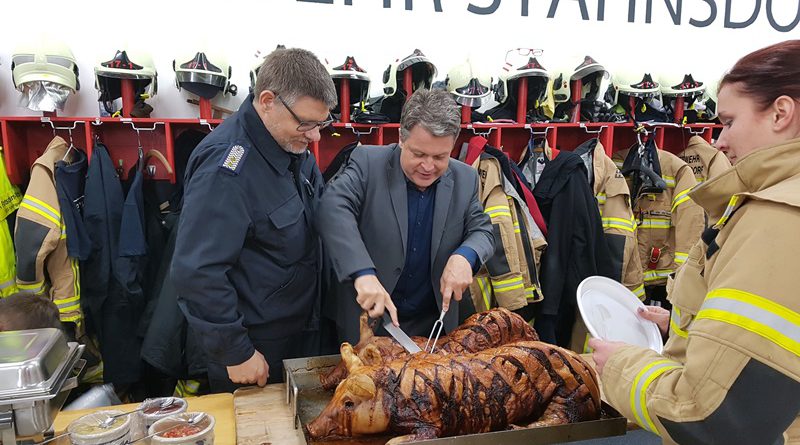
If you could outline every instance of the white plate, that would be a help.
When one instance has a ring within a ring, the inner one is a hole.
[[[653,322],[640,318],[637,313],[637,309],[646,307],[632,292],[616,281],[602,276],[593,276],[583,280],[577,288],[577,302],[579,310],[586,326],[593,337],[610,341],[619,341],[652,349],[661,354],[663,348],[662,339],[657,325]]]

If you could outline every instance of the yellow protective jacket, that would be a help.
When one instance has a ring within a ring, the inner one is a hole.
[[[19,291],[16,284],[16,262],[14,250],[14,246],[9,227],[5,220],[11,214],[17,210],[22,199],[22,195],[17,187],[11,184],[7,176],[4,159],[0,155],[0,220],[3,222],[0,225],[0,297],[7,297]]]
[[[538,278],[539,261],[546,244],[542,234],[525,214],[528,208],[522,208],[520,202],[506,194],[504,186],[505,181],[499,161],[490,155],[483,154],[472,164],[478,171],[480,180],[478,194],[486,214],[490,217],[496,242],[494,254],[478,272],[470,288],[471,293],[476,310],[480,312],[493,307],[504,307],[510,310],[517,310],[542,299]]]
[[[800,308],[797,287],[795,258],[800,246],[797,230],[800,222],[800,138],[756,152],[741,159],[732,169],[692,191],[690,197],[706,210],[715,224],[704,232],[703,241],[692,248],[687,262],[677,275],[670,295],[677,308],[696,310],[696,317],[673,317],[674,327],[685,333],[685,338],[671,333],[663,354],[633,346],[625,346],[617,350],[607,361],[601,376],[605,398],[618,410],[641,426],[662,436],[665,443],[771,444],[800,442]]]
[[[698,136],[692,136],[689,140],[686,147],[682,152],[678,153],[678,157],[688,164],[692,170],[698,183],[700,183],[718,176],[732,167],[727,157],[723,153],[712,146],[704,139]]]
[[[61,216],[54,175],[55,163],[63,158],[67,151],[67,144],[61,137],[55,137],[50,143],[43,154],[36,160],[31,168],[30,181],[17,215],[15,238],[17,265],[17,284],[21,292],[49,295],[59,309],[61,320],[65,322],[72,322],[79,326],[82,320],[82,314],[80,306],[80,294],[78,261],[69,257],[67,251],[65,226]]]
[[[664,150],[657,150],[662,177],[668,187],[663,193],[642,193],[634,198],[633,209],[635,219],[637,223],[637,235],[639,251],[643,272],[644,285],[665,285],[668,276],[686,261],[689,249],[699,239],[704,226],[703,210],[689,198],[689,192],[697,183],[690,167],[678,157]],[[613,158],[616,166],[621,167],[630,149],[615,152]],[[660,250],[660,255],[655,255],[656,260],[653,265],[654,248]]]
[[[696,244],[689,253],[689,260],[677,271],[675,280],[669,279],[667,284],[668,298],[672,306],[669,330],[668,348],[671,354],[681,360],[685,351],[688,337],[685,327],[689,325],[696,315],[704,299],[684,293],[676,293],[672,292],[674,281],[679,279],[683,267],[702,270],[704,263],[704,258],[699,253],[692,250],[703,248]],[[712,146],[704,139],[698,136],[692,136],[689,141],[685,150],[677,155],[691,167],[699,184],[721,175],[731,168],[730,162],[724,154]],[[702,245],[702,240],[697,242]]]

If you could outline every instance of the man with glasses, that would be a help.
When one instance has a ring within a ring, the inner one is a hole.
[[[320,131],[333,121],[329,111],[338,103],[334,85],[325,68],[312,53],[301,49],[279,49],[267,56],[258,73],[255,88],[235,114],[210,133],[194,150],[187,165],[185,195],[172,265],[172,274],[178,293],[178,301],[191,327],[200,337],[207,355],[209,382],[213,392],[232,391],[239,385],[279,382],[283,379],[282,359],[299,356],[303,330],[318,318],[319,272],[319,241],[312,227],[315,208],[323,186],[322,176],[308,148],[309,144],[320,139]]]

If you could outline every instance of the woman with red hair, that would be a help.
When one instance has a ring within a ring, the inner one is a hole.
[[[648,430],[660,435],[666,443],[695,444],[761,444],[800,443],[800,303],[797,259],[800,254],[800,58],[800,40],[790,40],[758,50],[740,59],[721,81],[718,96],[718,112],[723,128],[716,145],[730,158],[734,168],[690,191],[691,198],[708,212],[710,226],[676,275],[669,297],[674,308],[670,322],[670,336],[662,354],[635,346],[593,339],[589,341],[607,400],[618,410]]]

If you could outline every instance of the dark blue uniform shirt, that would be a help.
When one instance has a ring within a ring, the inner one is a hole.
[[[189,322],[201,338],[210,359],[219,364],[228,366],[238,364],[250,358],[254,351],[253,340],[279,340],[304,330],[318,302],[319,241],[312,227],[312,215],[323,186],[322,176],[313,157],[308,152],[297,157],[283,150],[267,130],[253,107],[251,94],[234,115],[227,119],[205,138],[192,153],[187,166],[185,193],[172,267],[179,303]]]

